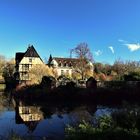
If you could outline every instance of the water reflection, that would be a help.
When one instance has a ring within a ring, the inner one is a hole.
[[[34,106],[17,106],[15,110],[16,111],[15,120],[16,118],[16,123],[18,124],[22,124],[24,123],[28,128],[29,132],[33,132],[35,129],[40,120],[44,119],[43,113],[40,109],[40,107]]]
[[[64,131],[66,126],[69,125],[74,125],[84,120],[96,124],[96,117],[103,115],[112,113],[114,111],[118,111],[119,108],[115,107],[99,106],[93,103],[81,103],[79,100],[79,103],[75,102],[52,102],[54,101],[48,102],[28,102],[25,100],[17,100],[11,99],[13,107],[9,103],[9,99],[0,96],[0,129],[0,136],[4,136],[10,132],[11,130],[17,134],[21,136],[28,137],[35,137],[35,139],[39,139],[40,140],[45,138],[46,139],[63,140],[64,138],[65,131]]]
[[[64,137],[64,128],[69,124],[73,125],[74,124],[81,122],[84,120],[88,121],[92,121],[93,119],[93,115],[97,109],[97,106],[95,105],[78,104],[74,103],[73,104],[69,103],[56,103],[58,104],[53,103],[49,104],[50,103],[41,104],[37,103],[33,105],[31,103],[27,103],[23,101],[19,100],[21,101],[13,101],[15,108],[15,119],[16,124],[24,124],[27,128],[28,129],[27,132],[29,134],[35,135],[46,136],[46,132],[48,131],[47,135],[51,135],[53,138],[57,136],[56,140],[57,139],[63,139]],[[51,129],[51,133],[49,132]],[[44,130],[47,129],[46,131]]]
[[[0,115],[1,115],[6,111],[14,108],[10,107],[8,107],[12,105],[10,103],[9,105],[9,100],[6,99],[8,98],[4,97],[6,96],[0,95]]]
[[[99,114],[108,113],[106,109],[107,108],[101,108],[97,107],[97,105],[93,103],[92,104],[87,103],[67,102],[40,102],[28,102],[24,100],[16,100],[12,99],[12,102],[13,106],[9,104],[8,100],[1,98],[0,102],[1,102],[2,113],[0,116],[0,128],[4,128],[0,130],[0,136],[5,136],[5,134],[8,134],[11,130],[17,134],[24,137],[34,137],[37,139],[42,139],[47,138],[45,139],[63,140],[64,138],[65,131],[64,131],[67,125],[74,125],[83,121],[83,120],[94,123],[94,117],[98,116]]]

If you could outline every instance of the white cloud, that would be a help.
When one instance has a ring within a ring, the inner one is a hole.
[[[124,42],[122,43],[126,42],[128,42],[122,39],[118,39],[119,42]]]
[[[125,45],[131,52],[136,51],[140,49],[140,44],[138,43],[127,43],[129,42],[122,39],[118,39],[118,41],[122,43],[122,45]]]
[[[118,39],[119,42],[126,42],[122,39]]]
[[[107,47],[110,49],[113,54],[115,53],[114,48],[111,46]]]
[[[98,56],[102,55],[102,51],[100,50],[98,50],[94,52],[96,56]]]
[[[136,51],[140,49],[140,44],[139,43],[135,44],[131,43],[133,44],[129,43],[131,44],[125,44],[123,45],[127,46],[128,49],[133,52],[134,51]]]

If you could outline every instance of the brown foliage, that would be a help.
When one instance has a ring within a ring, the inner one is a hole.
[[[53,76],[54,78],[54,74],[53,70],[46,65],[44,64],[38,64],[36,65],[35,65],[31,68],[29,72],[30,74],[30,79],[32,84],[40,84],[43,76]]]

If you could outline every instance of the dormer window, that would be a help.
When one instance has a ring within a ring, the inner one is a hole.
[[[62,62],[60,60],[59,65],[59,67],[62,67]]]
[[[66,61],[64,64],[65,68],[67,65]]]
[[[69,66],[70,67],[72,67],[72,63],[70,61]]]

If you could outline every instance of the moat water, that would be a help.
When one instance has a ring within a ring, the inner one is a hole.
[[[36,140],[52,139],[55,140],[63,140],[65,136],[65,128],[69,125],[73,125],[84,120],[92,122],[97,117],[102,115],[111,113],[114,108],[112,108],[101,106],[95,105],[94,103],[89,105],[83,104],[78,105],[76,104],[70,103],[66,104],[52,103],[53,104],[47,103],[33,103],[32,105],[32,100],[30,103],[26,103],[23,101],[18,101],[18,103],[13,100],[9,100],[8,98],[4,97],[1,94],[0,99],[0,138],[6,139],[10,133],[15,133],[21,136],[26,137],[31,137]]]

